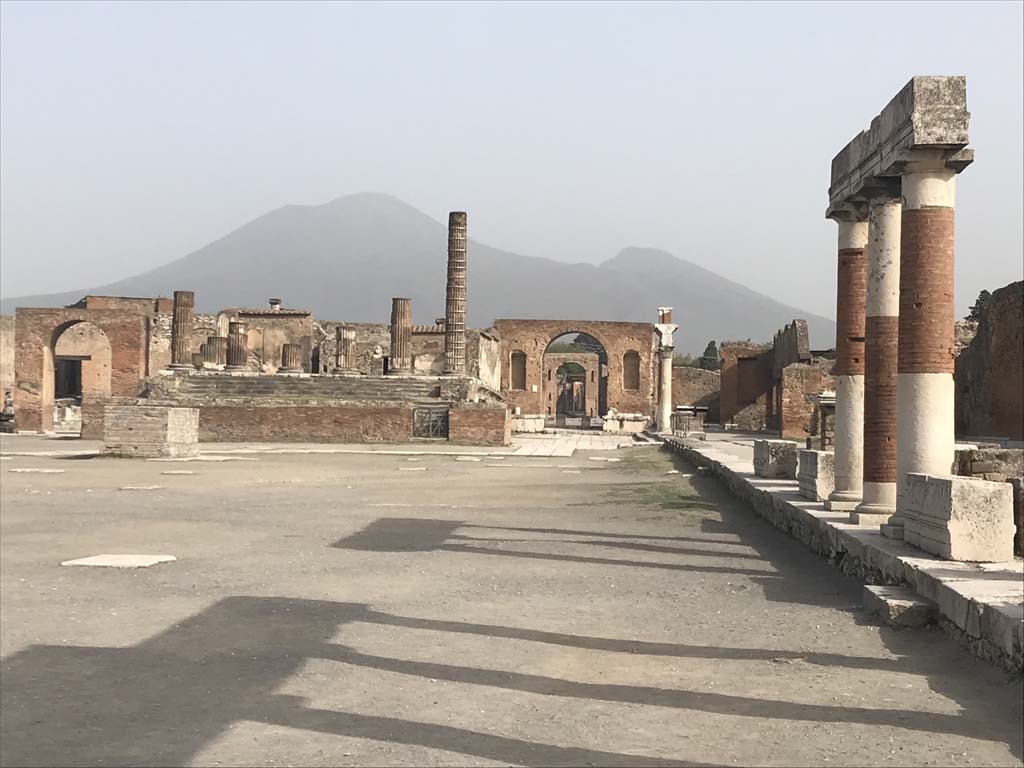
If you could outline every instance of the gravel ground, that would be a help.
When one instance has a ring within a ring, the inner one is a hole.
[[[1022,682],[972,658],[938,630],[897,631],[877,626],[862,614],[861,588],[749,513],[708,478],[656,448],[629,448],[562,458],[511,457],[457,462],[454,456],[260,455],[244,461],[168,462],[17,456],[0,463],[0,695],[0,761],[5,765],[858,765],[1021,765]],[[144,569],[60,567],[62,561],[104,553],[174,555],[178,560]],[[65,470],[59,473],[12,472],[28,468]]]

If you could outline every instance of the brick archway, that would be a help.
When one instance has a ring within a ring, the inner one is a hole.
[[[110,396],[134,397],[140,394],[145,375],[148,331],[146,315],[132,310],[67,308],[57,309],[19,309],[15,313],[15,425],[17,430],[47,432],[53,429],[53,365],[56,343],[65,330],[79,323],[88,322],[102,331],[110,345]]]
[[[525,320],[499,319],[493,324],[501,343],[501,392],[511,407],[519,407],[522,414],[539,415],[547,413],[544,398],[544,354],[552,341],[566,334],[584,334],[596,340],[603,348],[607,357],[607,409],[614,409],[622,413],[639,413],[654,415],[654,363],[656,344],[653,324],[603,321]],[[626,391],[623,386],[623,356],[632,350],[640,355],[640,378],[638,390]],[[511,389],[511,355],[513,351],[523,351],[526,356],[526,389]]]

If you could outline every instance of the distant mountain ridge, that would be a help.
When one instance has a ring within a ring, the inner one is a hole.
[[[0,314],[12,314],[16,306],[63,306],[88,294],[136,296],[170,296],[175,289],[195,290],[198,311],[211,312],[231,306],[263,306],[269,296],[281,297],[286,307],[309,308],[320,319],[360,322],[387,322],[392,296],[410,296],[414,323],[429,323],[444,315],[447,235],[446,226],[392,196],[371,193],[346,196],[318,206],[285,206],[264,215],[188,255],[150,271],[108,284],[64,293],[10,298],[0,301]],[[708,340],[744,339],[770,340],[777,329],[798,316],[808,321],[812,347],[830,347],[834,344],[835,322],[786,305],[667,252],[652,248],[627,248],[599,265],[565,263],[503,251],[471,240],[468,246],[467,308],[469,325],[486,328],[496,318],[597,319],[623,321],[655,321],[657,306],[671,305],[680,328],[676,338],[677,351],[701,354]]]

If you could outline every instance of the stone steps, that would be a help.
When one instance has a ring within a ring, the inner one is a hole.
[[[246,398],[274,397],[287,398],[331,398],[353,400],[420,401],[425,400],[438,400],[440,396],[440,383],[431,380],[340,377],[287,377],[255,376],[251,377],[229,376],[193,376],[181,381],[176,394],[183,399]]]

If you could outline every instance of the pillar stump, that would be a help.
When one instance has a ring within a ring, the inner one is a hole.
[[[216,367],[223,367],[227,361],[227,354],[228,338],[223,336],[208,336],[205,346],[206,351],[204,358],[204,362],[209,365]]]
[[[246,327],[244,322],[233,321],[229,323],[229,334],[227,338],[226,365],[226,370],[243,370],[247,368],[248,358]]]
[[[281,373],[300,373],[303,371],[302,360],[302,345],[293,343],[285,343],[282,347],[282,365],[277,371]]]
[[[390,355],[388,373],[392,375],[408,375],[412,373],[411,356],[411,298],[392,298]]]
[[[465,374],[466,263],[467,244],[467,217],[465,212],[451,212],[449,216],[448,233],[448,264],[446,292],[445,341],[444,351],[445,355],[444,374]]]
[[[194,293],[190,291],[175,291],[173,295],[173,308],[171,349],[172,355],[170,369],[175,370],[188,370],[193,368],[191,349],[191,337],[194,313]]]

